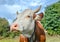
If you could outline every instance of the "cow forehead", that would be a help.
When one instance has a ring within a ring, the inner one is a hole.
[[[18,15],[21,16],[26,15],[24,16],[29,15],[33,15],[33,11],[30,9],[26,9],[20,14]]]
[[[30,9],[26,9],[22,12],[31,11],[33,10]]]

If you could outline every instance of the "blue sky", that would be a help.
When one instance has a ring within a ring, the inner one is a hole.
[[[50,5],[58,1],[59,0],[0,0],[0,17],[5,18],[8,20],[11,25],[12,21],[16,18],[16,11],[22,12],[24,10],[28,8],[32,9],[33,10],[40,6],[41,4],[42,6],[41,11],[38,12],[44,12],[46,6],[47,7],[49,5]]]

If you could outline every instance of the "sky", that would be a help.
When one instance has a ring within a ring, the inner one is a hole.
[[[42,5],[42,7],[40,11],[38,12],[44,12],[45,11],[45,7],[46,7],[52,4],[57,2],[59,0],[0,0],[0,17],[2,18],[6,18],[8,20],[9,24],[12,24],[13,21],[16,17],[16,11],[20,12],[20,14],[23,10],[28,9],[28,8],[33,10],[37,8],[41,5]]]

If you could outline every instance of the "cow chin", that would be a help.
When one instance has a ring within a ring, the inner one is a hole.
[[[14,29],[9,31],[15,32],[19,32],[17,31],[21,32],[19,30]]]

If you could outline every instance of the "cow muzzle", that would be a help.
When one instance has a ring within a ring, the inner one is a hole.
[[[18,31],[18,24],[12,24],[10,27],[10,31]]]

